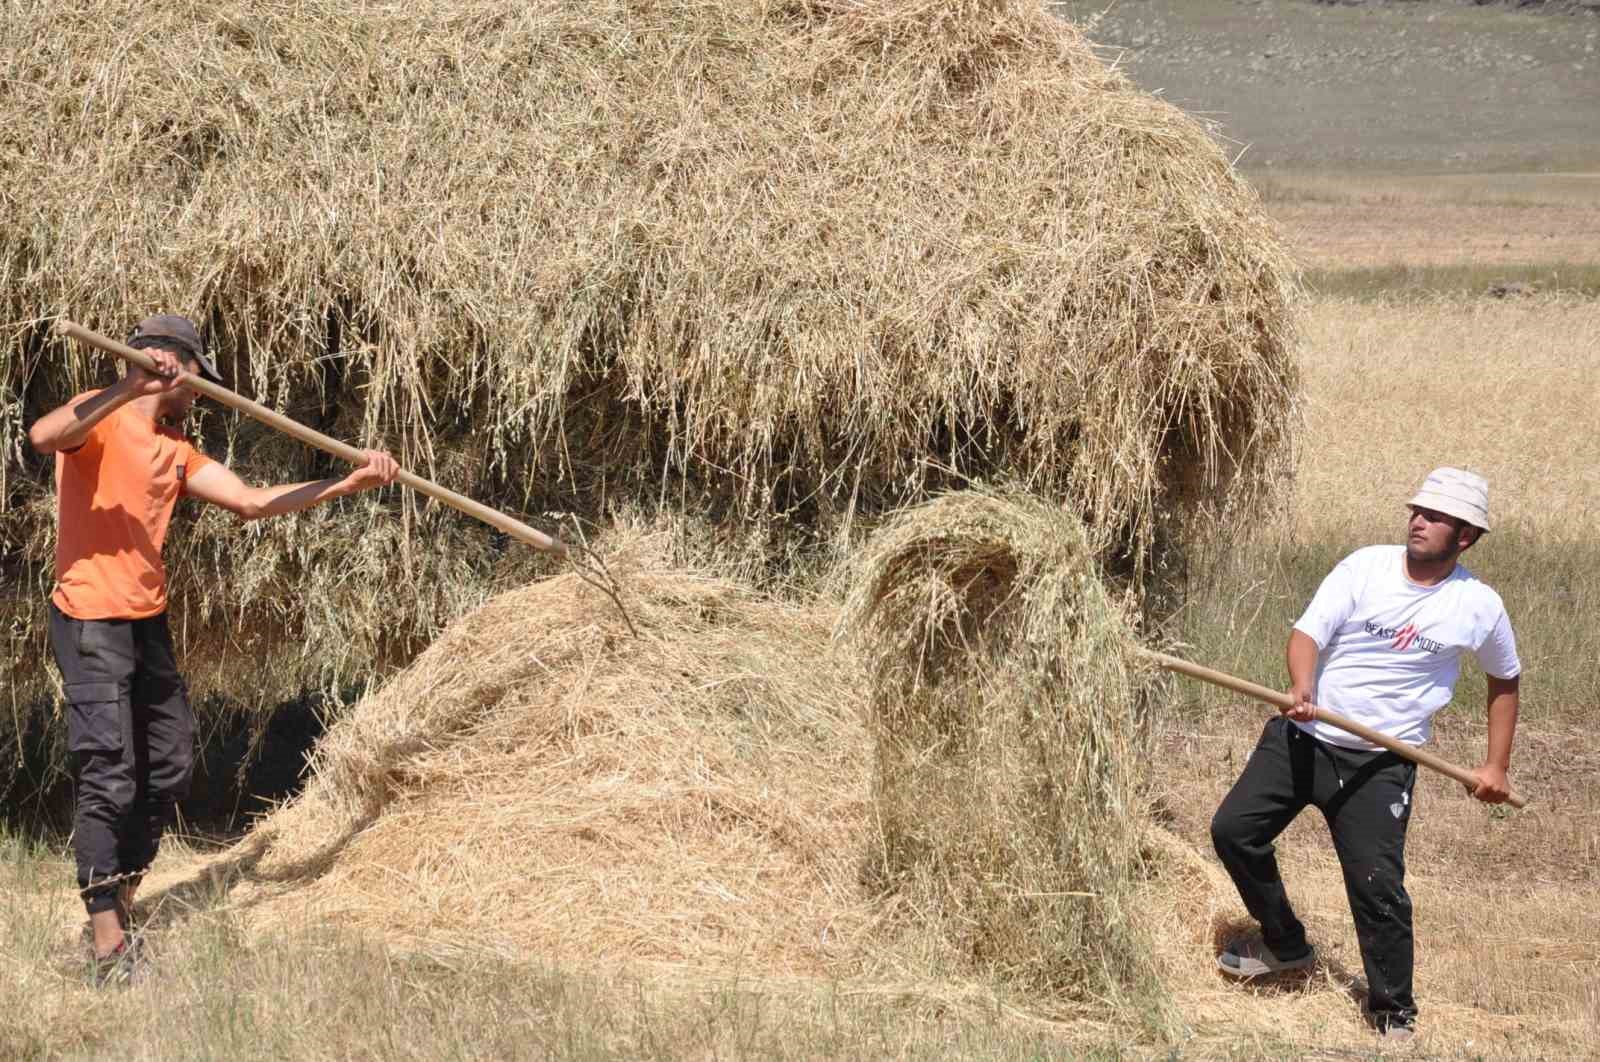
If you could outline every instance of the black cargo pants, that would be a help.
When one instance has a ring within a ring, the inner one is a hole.
[[[1417,1012],[1413,996],[1414,937],[1411,900],[1404,887],[1404,839],[1412,808],[1416,765],[1391,752],[1354,750],[1318,741],[1281,716],[1268,723],[1242,774],[1217,810],[1211,826],[1214,846],[1251,915],[1261,924],[1264,943],[1278,956],[1302,955],[1307,947],[1305,929],[1292,910],[1275,858],[1273,841],[1308,804],[1322,810],[1338,856],[1355,924],[1369,990],[1368,1007],[1378,1028],[1413,1022]]]
[[[68,747],[73,759],[75,787],[74,844],[79,886],[90,914],[114,909],[116,881],[123,876],[142,873],[154,859],[164,829],[173,821],[177,801],[188,794],[194,759],[194,721],[183,680],[177,671],[166,614],[139,620],[76,620],[49,604],[51,646],[66,687]]]

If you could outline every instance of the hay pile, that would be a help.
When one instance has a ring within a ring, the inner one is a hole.
[[[1147,566],[1163,537],[1163,515],[1223,517],[1253,508],[1284,471],[1298,382],[1289,352],[1284,255],[1253,198],[1199,124],[1105,68],[1074,29],[1028,0],[561,0],[531,5],[455,0],[379,5],[56,0],[7,7],[0,37],[0,529],[14,680],[30,681],[43,648],[36,604],[50,564],[49,465],[22,451],[26,422],[78,389],[110,379],[103,360],[50,339],[44,319],[59,312],[114,335],[156,308],[191,313],[208,325],[226,377],[241,390],[343,439],[397,449],[408,465],[476,497],[533,516],[557,508],[604,518],[616,507],[704,520],[703,556],[768,575],[841,540],[853,524],[966,475],[1010,475],[1083,516],[1093,547]],[[227,518],[206,519],[175,544],[178,621],[201,668],[193,678],[262,699],[359,680],[415,651],[446,619],[536,570],[448,511],[411,511],[405,539],[367,537],[396,518],[394,498],[237,531]],[[205,446],[259,481],[329,473],[325,458],[215,412],[201,422]],[[408,593],[376,594],[367,572]]]
[[[874,797],[881,837],[875,870],[904,900],[912,918],[931,926],[963,959],[1037,991],[1082,1001],[1143,1003],[1160,998],[1148,937],[1134,901],[1143,875],[1145,753],[1137,708],[1142,676],[1129,648],[1133,616],[1101,583],[1083,525],[1058,507],[1023,494],[971,491],[947,495],[900,515],[871,540],[847,614],[872,674],[870,727],[875,748]]]
[[[871,912],[857,883],[867,821],[867,744],[861,737],[859,671],[830,648],[831,609],[779,604],[721,580],[649,563],[637,568],[624,557],[621,563],[640,637],[631,639],[604,598],[573,576],[557,577],[499,596],[454,625],[406,670],[333,727],[316,750],[312,780],[301,797],[263,822],[235,856],[243,876],[233,894],[259,932],[328,917],[385,941],[434,953],[486,950],[527,962],[664,963],[768,975],[821,975],[853,961]]]
[[[617,564],[641,637],[630,638],[605,598],[573,576],[558,576],[500,596],[450,626],[412,665],[337,721],[316,749],[307,790],[261,823],[223,862],[232,897],[257,934],[329,920],[429,954],[490,951],[513,959],[674,968],[686,974],[764,979],[824,977],[918,993],[994,992],[1031,1012],[1160,1026],[1167,1011],[1149,928],[1165,916],[1139,906],[1186,872],[1147,828],[1135,665],[1126,653],[1129,617],[1096,576],[1081,525],[1055,507],[1024,496],[972,492],[946,496],[897,518],[873,541],[846,612],[831,601],[788,605],[718,578],[671,567],[660,539],[630,540]],[[846,620],[859,639],[832,637]]]

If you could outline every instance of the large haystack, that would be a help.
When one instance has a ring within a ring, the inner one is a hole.
[[[970,491],[947,495],[899,516],[870,541],[847,617],[870,663],[875,805],[882,838],[876,869],[922,923],[931,923],[967,960],[1036,989],[1081,1000],[1146,1001],[1159,998],[1151,946],[1136,907],[1146,827],[1142,787],[1146,762],[1137,712],[1139,681],[1129,611],[1102,585],[1083,526],[1069,513],[1025,495]]]
[[[116,335],[154,308],[190,312],[208,323],[226,376],[241,390],[349,440],[387,445],[457,489],[535,516],[555,507],[599,516],[615,506],[696,514],[716,530],[705,551],[744,564],[783,563],[954,476],[1006,473],[1081,513],[1095,548],[1146,561],[1167,517],[1248,511],[1281,474],[1295,401],[1282,252],[1253,199],[1199,123],[1133,88],[1035,0],[559,0],[523,6],[477,0],[380,5],[57,0],[8,6],[0,32],[0,530],[20,681],[42,655],[35,596],[49,562],[48,467],[18,446],[25,422],[76,389],[109,379],[104,362],[49,338],[44,319],[59,312]],[[408,657],[450,615],[531,571],[483,532],[436,510],[412,514],[409,540],[368,535],[394,519],[392,500],[238,531],[218,517],[178,543],[180,629],[235,693],[267,697],[367,676],[376,663]],[[213,412],[202,424],[207,447],[261,480],[325,474],[325,459]]]
[[[868,818],[867,747],[861,731],[859,670],[830,647],[830,608],[785,606],[718,579],[621,560],[638,638],[630,637],[604,598],[573,576],[557,577],[499,596],[457,623],[382,690],[359,703],[318,745],[307,791],[262,823],[233,857],[244,876],[232,894],[260,932],[291,922],[330,918],[387,942],[434,952],[487,950],[520,960],[667,963],[759,976],[818,975],[856,964],[871,911],[857,882]]]

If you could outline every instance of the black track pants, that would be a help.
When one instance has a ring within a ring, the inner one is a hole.
[[[68,746],[74,760],[75,786],[74,846],[79,884],[90,914],[114,908],[114,887],[95,888],[96,883],[145,870],[155,857],[164,828],[173,820],[177,801],[188,794],[194,759],[194,720],[176,664],[165,614],[141,620],[79,621],[50,605],[51,648],[64,680],[67,699]]]
[[[1261,924],[1265,944],[1284,957],[1303,953],[1307,945],[1304,927],[1293,912],[1276,863],[1273,841],[1307,805],[1323,811],[1339,858],[1361,950],[1369,991],[1369,1008],[1379,1027],[1413,1021],[1417,1012],[1412,992],[1414,951],[1411,901],[1404,887],[1404,839],[1411,812],[1416,765],[1390,752],[1355,751],[1316,740],[1281,715],[1268,723],[1245,768],[1214,816],[1211,833],[1217,854],[1230,873],[1250,914]]]

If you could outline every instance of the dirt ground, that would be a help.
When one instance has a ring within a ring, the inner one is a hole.
[[[1290,174],[1252,175],[1267,201],[1267,209],[1283,226],[1300,261],[1306,268],[1345,269],[1404,264],[1418,266],[1552,266],[1593,263],[1600,254],[1600,172],[1588,173],[1394,176]]]

